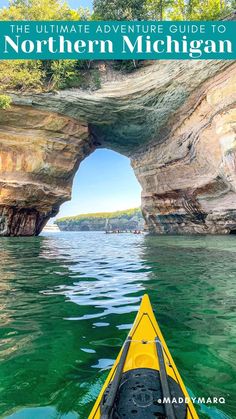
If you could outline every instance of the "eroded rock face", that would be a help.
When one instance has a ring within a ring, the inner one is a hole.
[[[175,118],[171,118],[167,126],[167,135],[162,137],[162,143],[150,146],[146,152],[139,154],[133,162],[134,169],[143,188],[142,199],[142,206],[145,218],[151,231],[159,233],[210,233],[225,234],[236,230],[236,131],[236,73],[234,64],[206,82],[194,92],[176,114]]]
[[[88,94],[75,89],[54,94],[26,95],[13,95],[14,105],[10,111],[0,111],[0,235],[29,235],[38,234],[50,216],[55,215],[61,203],[70,198],[73,177],[81,161],[97,147],[107,147],[129,156],[138,179],[142,187],[142,207],[147,226],[151,231],[159,233],[227,233],[236,228],[236,173],[235,169],[236,79],[236,64],[231,61],[179,61],[157,62],[129,76],[124,80],[106,83],[99,91]]]
[[[66,200],[70,199],[72,179],[80,163],[94,148],[87,126],[72,119],[54,113],[36,110],[26,106],[17,107],[13,106],[9,111],[0,111],[0,171],[1,175],[0,182],[0,234],[9,236],[14,235],[38,235],[49,218],[57,214],[60,204]]]

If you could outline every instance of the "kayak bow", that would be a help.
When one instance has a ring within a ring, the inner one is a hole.
[[[90,414],[89,419],[117,419],[121,418],[134,419],[149,419],[158,417],[172,419],[197,419],[198,416],[184,384],[177,369],[166,344],[156,320],[152,308],[148,295],[144,295],[139,310],[132,328],[109,374]]]

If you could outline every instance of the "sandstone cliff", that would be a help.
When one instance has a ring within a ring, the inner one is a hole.
[[[88,93],[75,89],[48,94],[12,95],[14,106],[9,110],[0,110],[0,235],[33,235],[39,233],[49,218],[57,213],[61,203],[69,199],[73,177],[81,161],[98,147],[107,147],[129,156],[136,175],[142,187],[142,208],[146,223],[151,231],[161,233],[228,233],[236,228],[236,146],[235,135],[236,113],[236,63],[232,61],[165,61],[153,63],[120,80],[106,82],[98,92]]]

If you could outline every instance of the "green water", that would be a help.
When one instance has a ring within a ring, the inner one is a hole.
[[[133,321],[143,292],[149,292],[160,325],[179,370],[191,394],[201,397],[225,397],[226,404],[207,404],[197,407],[201,417],[220,418],[236,418],[235,396],[236,392],[236,315],[235,311],[236,245],[236,236],[220,237],[153,237],[129,235],[106,235],[102,233],[69,233],[49,233],[37,238],[1,238],[0,243],[0,323],[0,417],[12,419],[74,419],[87,417],[100,388]]]

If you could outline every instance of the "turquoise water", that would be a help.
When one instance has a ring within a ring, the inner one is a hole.
[[[199,417],[222,418],[236,418],[235,396],[236,392],[236,315],[235,311],[236,245],[236,236],[218,237],[158,237],[138,236],[130,234],[110,235],[89,232],[79,233],[47,233],[37,238],[0,238],[0,323],[0,418],[23,419],[74,419],[87,417],[100,388],[133,321],[143,293],[149,292],[160,325],[179,370],[191,394],[200,397],[225,397],[225,403],[198,405]]]

